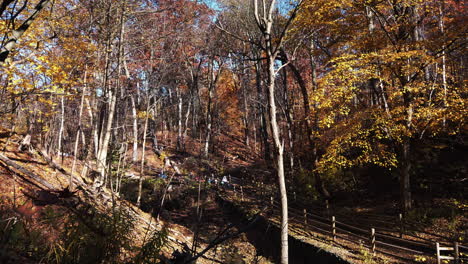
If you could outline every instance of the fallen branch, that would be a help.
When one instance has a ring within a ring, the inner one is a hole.
[[[0,159],[1,163],[0,164],[3,164],[7,169],[12,170],[12,168],[18,172],[17,174],[21,177],[28,181],[32,182],[39,187],[43,189],[55,189],[55,187],[51,184],[45,180],[41,178],[41,177],[34,174],[22,166],[18,164],[2,154],[0,154]]]
[[[70,173],[69,173],[63,168],[52,160],[52,159],[47,153],[45,150],[41,150],[41,148],[40,147],[36,148],[32,147],[33,149],[37,151],[40,156],[53,168],[59,171],[63,174],[69,176],[70,176]]]

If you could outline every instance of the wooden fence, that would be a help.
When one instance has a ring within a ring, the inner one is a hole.
[[[454,241],[449,237],[422,230],[417,223],[405,220],[401,213],[397,216],[381,215],[368,213],[362,214],[358,217],[332,211],[328,202],[322,207],[317,205],[301,203],[305,197],[299,197],[296,193],[292,193],[293,202],[288,207],[289,218],[290,223],[300,226],[305,230],[320,234],[335,242],[339,239],[366,248],[374,255],[378,253],[409,262],[435,260],[439,264],[443,261],[452,261],[452,263],[468,263],[468,248]],[[274,192],[274,188],[269,187],[263,183],[253,182],[251,186],[246,184],[237,178],[232,189],[234,197],[242,202],[249,196],[270,205],[271,213],[279,215],[280,207],[277,197]]]

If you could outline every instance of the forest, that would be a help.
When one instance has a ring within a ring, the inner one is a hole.
[[[467,52],[467,14],[465,0],[39,0],[4,0],[0,1],[0,247],[0,263],[382,263],[468,263],[468,199]]]

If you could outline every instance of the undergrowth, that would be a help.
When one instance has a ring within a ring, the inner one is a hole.
[[[133,218],[122,208],[111,210],[105,213],[100,213],[93,209],[91,213],[83,214],[70,213],[62,208],[47,206],[41,213],[41,220],[35,221],[18,217],[8,212],[1,212],[0,217],[0,263],[94,263],[133,263],[140,264],[159,263],[161,249],[166,242],[167,234],[166,230],[150,232],[142,245],[136,246],[133,240],[132,233],[136,224]]]

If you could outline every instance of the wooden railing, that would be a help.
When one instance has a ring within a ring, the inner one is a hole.
[[[290,223],[301,226],[303,231],[311,231],[329,238],[335,244],[339,239],[358,246],[367,248],[373,255],[377,253],[410,262],[420,261],[425,262],[433,258],[439,264],[444,260],[450,260],[454,263],[468,263],[468,248],[452,241],[450,237],[422,230],[413,222],[405,220],[401,214],[395,217],[368,213],[360,214],[360,217],[352,216],[337,212],[332,212],[328,203],[323,207],[311,204],[305,204],[298,202],[303,198],[293,193],[294,201],[288,207],[289,218]],[[268,188],[264,183],[254,183],[250,185],[243,184],[241,180],[237,179],[230,192],[234,197],[244,203],[247,197],[254,198],[264,204],[270,204],[270,213],[279,216],[280,206],[276,199],[277,195],[273,192],[274,188]],[[442,254],[451,254],[449,256]]]

